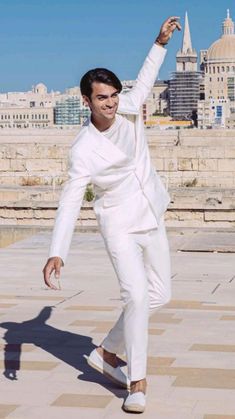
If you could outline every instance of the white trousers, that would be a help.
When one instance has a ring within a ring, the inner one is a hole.
[[[149,315],[156,309],[169,302],[171,294],[171,279],[169,247],[163,218],[158,228],[146,231],[133,233],[123,233],[114,237],[105,239],[105,244],[119,281],[120,286],[121,298],[123,302],[123,311],[118,320],[100,345],[109,352],[119,354],[126,353],[128,372],[128,378],[132,381],[137,381],[146,377],[148,333],[148,323]]]

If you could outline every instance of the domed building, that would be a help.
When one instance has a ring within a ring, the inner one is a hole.
[[[231,18],[228,9],[227,16],[222,26],[223,30],[221,38],[213,43],[208,50],[205,59],[205,100],[212,98],[215,99],[225,99],[230,98],[231,94],[229,86],[229,78],[235,76],[235,44],[234,23]],[[234,101],[234,92],[232,92],[232,98]]]
[[[38,83],[37,85],[33,87],[33,92],[41,95],[46,95],[47,93],[47,89],[46,85],[42,83]]]
[[[229,10],[227,10],[227,16],[222,25],[222,36],[211,45],[208,50],[201,51],[201,68],[204,72],[205,94],[205,101],[200,101],[198,109],[199,121],[199,127],[200,125],[200,120],[204,115],[203,127],[219,126],[224,127],[233,127],[235,120],[233,123],[233,113],[235,117],[235,44],[234,23],[230,16]],[[206,122],[205,114],[207,113],[208,117]]]

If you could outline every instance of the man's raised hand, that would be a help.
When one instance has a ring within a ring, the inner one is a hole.
[[[61,268],[64,264],[61,258],[59,257],[53,257],[49,258],[43,270],[44,280],[45,284],[51,289],[57,290],[61,288],[59,287],[61,286],[57,287],[52,283],[51,279],[51,275],[54,271],[54,275],[57,280],[59,280],[60,276],[60,272]]]
[[[180,24],[179,21],[180,18],[176,16],[171,16],[173,17],[169,17],[162,25],[158,36],[155,42],[160,44],[161,45],[166,45],[169,41],[172,36],[172,35],[175,30],[176,29],[180,31],[182,29]]]

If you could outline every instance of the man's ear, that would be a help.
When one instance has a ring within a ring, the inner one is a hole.
[[[86,106],[90,107],[90,100],[86,95],[82,95],[84,103]]]

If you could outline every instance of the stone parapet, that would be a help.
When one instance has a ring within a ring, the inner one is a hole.
[[[172,199],[166,217],[168,225],[202,226],[210,224],[220,226],[228,225],[234,227],[235,195],[235,131],[229,130],[178,130],[160,131],[149,129],[146,130],[152,161],[170,192]],[[77,130],[67,130],[50,129],[42,131],[36,130],[24,132],[3,130],[0,135],[0,224],[38,224],[52,225],[57,205],[61,187],[67,178],[68,156],[69,147],[77,134]],[[94,214],[90,205],[85,205],[81,212],[80,225],[95,224]]]

